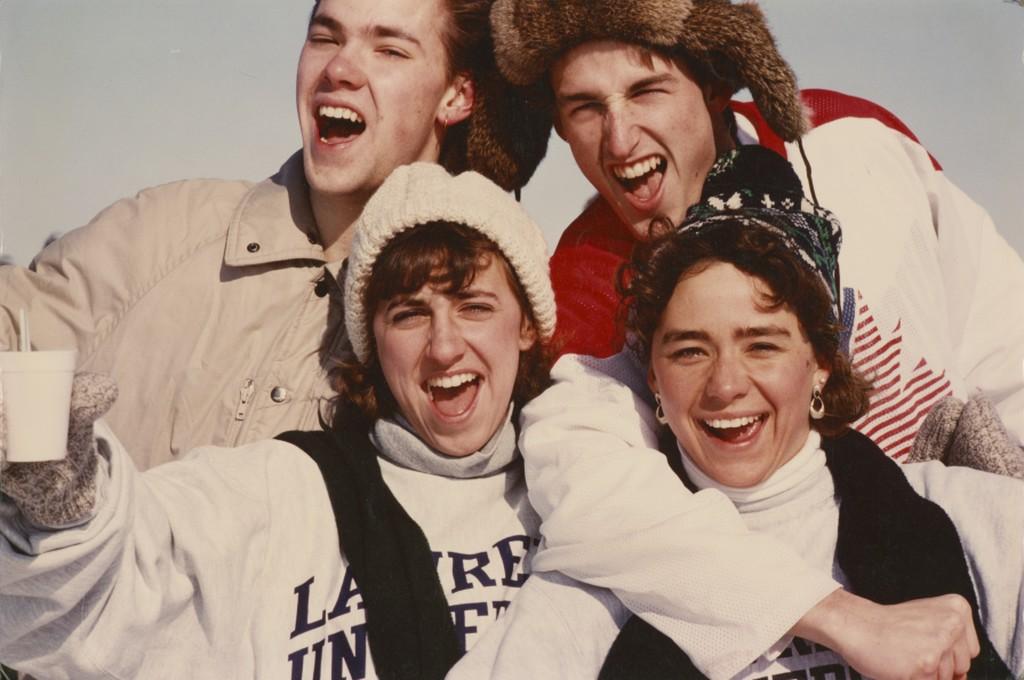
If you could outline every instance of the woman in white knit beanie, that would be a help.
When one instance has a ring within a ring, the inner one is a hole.
[[[117,395],[109,379],[79,375],[73,397],[68,458],[36,464],[1,463],[0,502],[0,658],[13,667],[49,678],[172,678],[185,671],[193,678],[441,678],[508,605],[526,580],[540,522],[528,504],[513,413],[546,384],[555,318],[545,245],[538,228],[506,192],[474,172],[452,177],[436,164],[418,164],[397,169],[370,200],[357,226],[345,280],[346,325],[354,354],[340,363],[335,425],[324,432],[292,432],[234,449],[204,447],[159,468],[140,474],[109,428],[97,419]]]

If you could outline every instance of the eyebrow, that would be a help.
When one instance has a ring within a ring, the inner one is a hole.
[[[401,295],[394,296],[385,306],[385,312],[401,306],[416,307],[422,307],[427,306],[425,300],[419,297],[417,292],[413,294]],[[454,292],[451,296],[459,300],[463,300],[481,297],[493,300],[499,300],[498,295],[487,291],[469,288]]]
[[[663,73],[647,77],[630,84],[627,90],[627,94],[633,94],[637,92],[663,83],[670,80],[674,77],[668,73]],[[556,100],[557,104],[596,101],[602,98],[595,93],[584,90],[577,92],[573,92],[564,95],[560,94],[556,96]]]
[[[311,29],[316,26],[322,27],[332,31],[333,32],[341,32],[344,30],[342,24],[332,17],[322,14],[318,14],[311,18],[309,24],[309,28]]]
[[[637,81],[630,86],[629,91],[630,93],[649,88],[649,87],[662,84],[673,79],[673,75],[669,73],[660,73]]]
[[[791,337],[790,331],[780,326],[773,325],[754,326],[737,329],[732,336],[738,339],[746,339],[762,337]],[[671,329],[662,334],[661,339],[662,343],[678,342],[692,340],[709,342],[711,338],[707,332],[698,330],[684,329]]]
[[[384,310],[385,313],[390,311],[397,307],[407,306],[410,307],[424,307],[426,302],[414,295],[396,295],[389,300],[386,304]]]
[[[490,299],[497,300],[499,296],[494,293],[483,290],[471,288],[467,288],[454,292],[454,296],[458,299],[463,300],[478,297],[482,297]]]
[[[366,32],[376,38],[395,38],[409,42],[422,47],[421,41],[415,36],[400,28],[392,26],[375,25]],[[345,33],[345,28],[341,22],[330,16],[321,14],[312,18],[310,22],[310,27],[319,26],[338,33]]]
[[[789,330],[777,325],[770,325],[766,326],[757,326],[744,328],[734,333],[734,337],[741,338],[772,337],[791,337]]]
[[[556,96],[556,104],[560,105],[569,103],[573,103],[595,101],[599,99],[597,95],[586,92],[578,92],[565,95],[560,94]]]
[[[662,333],[661,340],[663,344],[691,340],[710,341],[710,336],[707,332],[695,330],[681,329],[673,329]]]
[[[369,32],[372,36],[379,38],[395,38],[415,44],[417,46],[422,46],[421,41],[413,35],[397,27],[389,26],[378,26],[373,27]]]

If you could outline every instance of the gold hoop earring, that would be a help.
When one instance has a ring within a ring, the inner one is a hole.
[[[822,391],[820,386],[815,386],[812,391],[812,397],[809,410],[810,417],[815,420],[819,420],[823,418],[825,414],[825,405],[822,396]]]

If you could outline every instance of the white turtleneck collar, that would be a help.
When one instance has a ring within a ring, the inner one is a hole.
[[[755,486],[743,488],[730,487],[714,480],[699,469],[692,461],[681,444],[677,443],[685,471],[692,482],[700,489],[711,488],[719,490],[729,498],[741,512],[754,506],[773,505],[783,501],[823,471],[825,467],[825,456],[820,447],[821,435],[812,429],[805,442],[797,454],[778,469],[767,479]]]

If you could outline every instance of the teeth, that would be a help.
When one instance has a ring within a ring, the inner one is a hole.
[[[362,123],[363,119],[352,109],[345,107],[321,106],[319,109],[319,115],[325,117],[347,120],[358,123]]]
[[[446,376],[441,376],[429,379],[427,383],[429,387],[437,387],[450,389],[475,380],[477,376],[471,373],[462,373]]]
[[[760,420],[762,416],[748,416],[730,419],[705,419],[703,422],[708,426],[715,429],[730,429],[742,427],[749,425]]]
[[[646,174],[660,165],[661,161],[660,157],[655,156],[651,156],[646,159],[638,161],[628,166],[620,166],[613,168],[614,174],[621,179],[633,179],[642,176]]]

